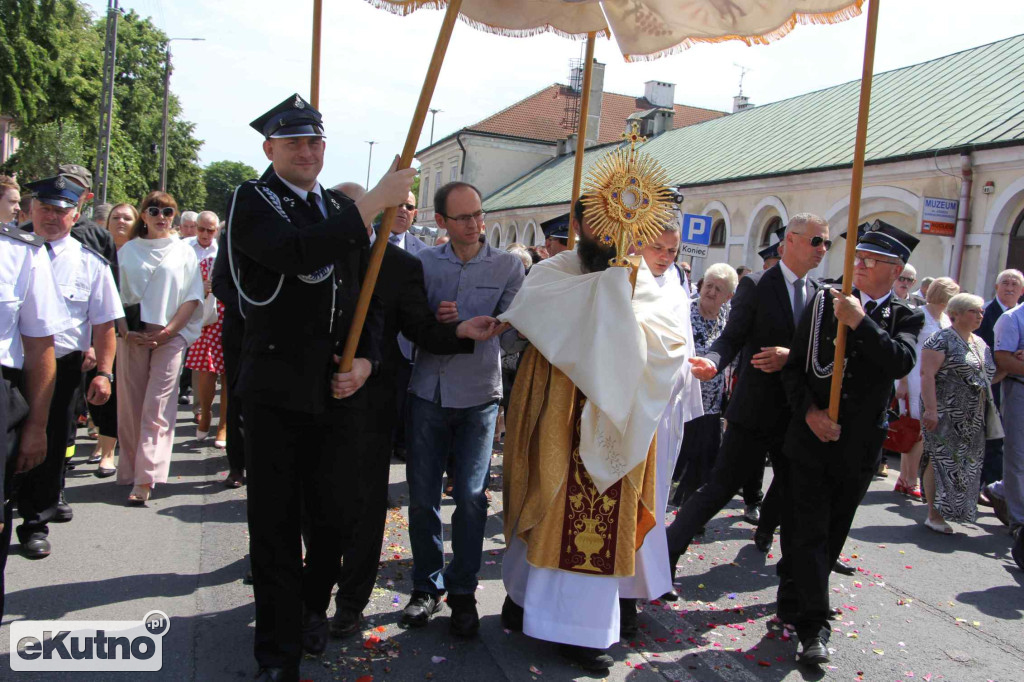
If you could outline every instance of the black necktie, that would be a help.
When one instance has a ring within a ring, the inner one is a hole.
[[[324,211],[320,202],[320,196],[313,192],[309,192],[307,196],[308,203],[317,210],[320,215],[326,217],[326,213]]]
[[[49,257],[51,261],[55,258],[55,253],[50,242],[45,242],[45,247],[48,253]]]
[[[873,299],[865,304],[864,308],[866,315],[870,316],[877,306],[877,304]]]

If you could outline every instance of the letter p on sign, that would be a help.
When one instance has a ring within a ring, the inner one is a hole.
[[[684,213],[682,217],[681,244],[680,254],[706,258],[711,237],[712,217],[703,215]]]

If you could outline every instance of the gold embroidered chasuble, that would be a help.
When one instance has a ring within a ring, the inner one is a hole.
[[[504,456],[504,497],[506,542],[511,543],[514,532],[527,544],[527,560],[534,566],[609,577],[633,576],[635,554],[655,522],[656,445],[653,438],[646,458],[621,479],[599,494],[579,455],[580,423],[585,398],[572,381],[531,346],[524,354],[509,403]]]

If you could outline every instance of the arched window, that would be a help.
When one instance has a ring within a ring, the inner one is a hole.
[[[760,242],[760,247],[767,247],[771,242],[771,235],[782,226],[782,219],[778,216],[773,216],[766,224],[763,230]]]
[[[710,241],[710,248],[720,247],[724,247],[726,242],[726,224],[724,219],[720,218],[714,221]]]

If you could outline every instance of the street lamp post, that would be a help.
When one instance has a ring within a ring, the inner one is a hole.
[[[369,189],[370,187],[370,178],[372,158],[372,149],[373,145],[377,143],[376,141],[365,141],[370,145],[369,150],[369,154],[367,172],[366,188]]]
[[[444,111],[436,108],[430,108],[429,111],[432,117],[431,120],[431,124],[430,143],[432,146],[434,139],[434,123],[437,112],[438,114]]]
[[[162,137],[160,168],[160,191],[166,192],[167,184],[167,154],[169,119],[169,83],[171,71],[171,56],[170,43],[175,40],[182,41],[205,41],[205,38],[169,38],[166,43],[165,68],[164,81],[163,104]]]

